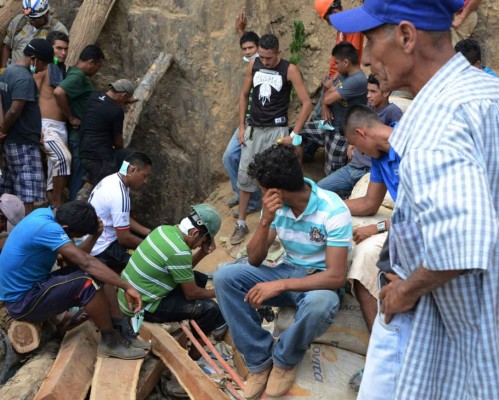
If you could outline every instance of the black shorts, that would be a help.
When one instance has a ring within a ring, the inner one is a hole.
[[[35,284],[22,298],[14,302],[7,304],[7,308],[10,315],[17,320],[33,322],[46,320],[50,317],[61,313],[73,307],[78,307],[85,306],[94,296],[97,290],[102,287],[102,283],[96,280],[78,267],[73,266],[60,269],[49,274],[48,279],[44,282]]]
[[[124,159],[132,155],[136,150],[128,149],[120,149],[115,151],[113,158],[104,160],[100,159],[88,159],[82,158],[82,164],[86,171],[85,180],[94,186],[96,186],[101,180],[107,176],[118,172]]]
[[[109,245],[104,251],[94,257],[105,264],[111,269],[118,274],[120,274],[127,264],[131,256],[127,249],[123,246],[116,240]]]

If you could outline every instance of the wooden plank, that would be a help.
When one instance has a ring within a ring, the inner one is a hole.
[[[144,331],[144,336],[149,336],[152,342],[152,349],[154,354],[161,358],[164,363],[171,371],[188,394],[191,399],[200,400],[227,400],[226,396],[217,386],[199,367],[188,355],[186,350],[182,348],[174,338],[157,324],[143,323],[141,333]]]
[[[129,106],[125,116],[123,127],[123,135],[124,147],[126,147],[130,144],[135,128],[139,121],[140,115],[145,104],[148,101],[152,94],[156,85],[170,66],[172,62],[172,55],[161,52],[141,80],[134,92],[134,98],[141,100],[130,105]]]
[[[114,4],[116,0],[85,0],[79,9],[71,28],[69,35],[71,43],[65,64],[69,66],[75,65],[79,58],[81,52],[88,44],[95,44]]]
[[[38,400],[58,399],[85,400],[91,382],[95,364],[97,351],[97,344],[100,337],[93,322],[88,321],[66,333],[52,369],[39,390],[34,399]]]
[[[131,360],[124,360],[116,358],[98,357],[92,382],[90,400],[135,400],[140,370],[145,359]]]
[[[152,391],[154,387],[160,379],[162,373],[167,369],[162,360],[150,354],[145,360],[142,366],[139,377],[139,381],[137,387],[137,400],[144,400]]]

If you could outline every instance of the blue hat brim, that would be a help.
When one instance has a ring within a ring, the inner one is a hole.
[[[360,7],[343,11],[338,13],[334,13],[329,16],[329,19],[332,25],[340,32],[347,33],[364,32],[385,24],[385,22],[372,16],[372,15],[365,11],[363,7]]]

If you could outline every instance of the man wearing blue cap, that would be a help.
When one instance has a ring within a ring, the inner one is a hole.
[[[391,220],[390,239],[391,272],[380,276],[380,308],[372,333],[359,399],[487,399],[498,398],[497,369],[499,362],[499,230],[498,226],[499,202],[499,84],[496,79],[471,66],[461,54],[455,54],[451,43],[450,30],[454,13],[463,7],[463,0],[390,0],[386,1],[366,0],[362,7],[330,16],[331,23],[342,32],[363,31],[367,37],[364,59],[385,90],[405,89],[417,96],[391,136],[390,144],[402,159],[399,171],[400,181],[396,206]]]

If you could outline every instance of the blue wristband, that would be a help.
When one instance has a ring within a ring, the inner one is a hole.
[[[300,146],[302,143],[302,136],[293,132],[292,132],[290,136],[292,137],[292,145],[295,146]]]

